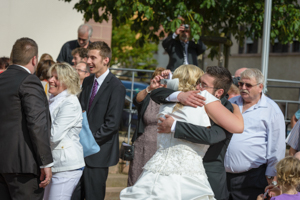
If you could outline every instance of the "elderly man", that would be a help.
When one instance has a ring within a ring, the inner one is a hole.
[[[242,113],[244,120],[244,132],[241,134],[233,134],[230,144],[229,144],[225,158],[225,167],[227,174],[227,181],[228,189],[230,193],[229,200],[254,200],[259,194],[263,193],[266,186],[272,183],[273,177],[276,175],[275,164],[285,156],[285,124],[284,117],[280,109],[276,103],[262,93],[264,78],[262,74],[258,69],[250,68],[241,73],[241,78],[239,82],[240,96],[234,97],[229,101],[238,105]]]
[[[79,74],[80,82],[80,86],[82,86],[83,81],[86,77],[90,76],[90,69],[87,63],[85,62],[79,62],[76,66],[75,68],[78,74]]]
[[[184,24],[179,27],[175,32],[175,33],[169,35],[162,43],[163,48],[165,49],[169,56],[169,63],[167,67],[168,70],[169,68],[172,72],[173,71],[180,66],[184,64],[192,64],[198,66],[198,61],[196,57],[205,52],[206,48],[206,47],[201,40],[198,40],[197,44],[192,40],[190,40],[190,29],[188,24]],[[178,35],[178,40],[177,38]]]
[[[78,63],[82,61],[82,62],[86,62],[87,60],[88,54],[87,56],[88,50],[85,48],[79,47],[81,48],[78,48],[74,49],[71,53],[73,57],[72,62],[74,63],[74,67],[76,67]]]
[[[73,50],[79,47],[86,48],[87,48],[90,42],[89,40],[92,35],[93,30],[91,26],[87,24],[82,24],[78,29],[78,39],[76,40],[72,40],[67,42],[63,45],[59,54],[57,58],[57,62],[66,62],[73,66],[72,59],[73,61],[72,50]]]

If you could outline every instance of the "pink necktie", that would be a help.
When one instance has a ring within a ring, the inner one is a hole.
[[[97,92],[98,83],[96,79],[94,82],[94,84],[92,90],[92,92],[89,103],[89,111],[90,109],[90,108],[94,99]]]

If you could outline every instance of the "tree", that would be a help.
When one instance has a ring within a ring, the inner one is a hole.
[[[142,46],[136,44],[140,37],[142,35],[130,29],[131,23],[132,25],[132,20],[128,20],[126,24],[121,26],[117,27],[113,24],[112,37],[112,64],[120,64],[121,67],[128,68],[128,67],[140,69],[153,69],[157,65],[157,61],[153,57],[153,53],[157,50],[157,46],[154,42],[149,41],[145,38],[146,43]]]
[[[261,38],[263,33],[264,5],[264,0],[198,0],[200,1],[186,0],[96,0],[79,0],[74,7],[77,11],[84,13],[84,17],[87,21],[92,18],[98,22],[107,21],[111,15],[114,22],[117,27],[126,24],[128,19],[133,19],[131,30],[141,33],[138,43],[141,46],[149,39],[158,43],[159,37],[155,34],[160,28],[161,24],[166,32],[173,32],[179,27],[182,22],[180,17],[184,18],[184,23],[190,24],[192,37],[197,41],[201,36],[219,36],[222,34],[229,39],[231,34],[240,44],[246,37],[257,38]],[[300,23],[300,7],[297,0],[273,0],[272,5],[271,39],[272,43],[276,39],[285,44],[299,38],[300,33],[299,29]],[[102,14],[99,14],[99,9],[102,9]],[[69,2],[73,0],[63,0]],[[212,58],[215,55],[211,54]]]

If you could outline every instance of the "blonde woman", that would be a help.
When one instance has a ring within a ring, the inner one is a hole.
[[[71,195],[81,176],[85,165],[82,145],[79,143],[79,135],[82,125],[82,110],[78,99],[76,95],[80,92],[80,83],[78,74],[68,63],[58,63],[51,66],[49,70],[49,93],[51,93],[49,101],[49,108],[52,120],[50,141],[54,164],[52,167],[52,171],[53,175],[50,184],[45,188],[44,200],[67,200],[71,199]]]
[[[169,134],[158,134],[157,138],[158,144],[158,149],[152,158],[147,162],[141,175],[134,186],[126,188],[121,192],[120,196],[121,200],[128,199],[161,199],[184,200],[196,199],[201,200],[214,200],[214,194],[209,183],[203,166],[202,159],[209,146],[202,144],[198,144],[183,140],[174,138],[173,133]],[[212,106],[210,104],[217,106],[222,103],[214,96],[205,90],[200,93],[206,98],[206,103],[205,107],[195,107],[184,106],[178,103],[163,104],[160,108],[160,116],[167,114],[179,121],[188,122],[197,125],[207,127],[211,126],[210,121],[205,109],[210,110]],[[173,76],[174,80],[178,79],[179,84],[173,84],[179,87],[173,89],[181,91],[189,91],[199,89],[199,77],[203,76],[203,71],[196,66],[192,65],[183,65],[176,69]],[[225,107],[220,107],[221,110],[215,111],[215,109],[211,112],[212,116],[217,115],[231,116],[239,128],[243,121],[239,109],[235,109],[234,114],[230,113]],[[237,130],[238,133],[243,130]],[[233,128],[228,126],[226,128]]]

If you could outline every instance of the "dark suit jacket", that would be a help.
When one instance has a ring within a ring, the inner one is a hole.
[[[214,192],[216,200],[218,200],[227,198],[229,194],[228,193],[226,181],[226,174],[224,166],[224,160],[225,154],[231,138],[232,134],[216,124],[211,120],[211,127],[207,128],[191,124],[177,121],[174,136],[176,138],[187,140],[191,142],[210,145],[210,146],[203,159],[203,163],[211,186]],[[155,90],[151,92],[151,98],[157,103],[171,103],[164,100],[173,92],[173,90],[162,88]],[[230,102],[225,98],[221,99],[221,101],[224,106],[232,112],[233,108]]]
[[[100,152],[85,158],[86,164],[91,167],[107,167],[112,166],[117,164],[119,160],[119,139],[118,130],[120,123],[123,108],[125,99],[125,88],[121,82],[113,74],[109,72],[107,76],[100,87],[92,103],[90,110],[88,110],[89,101],[92,88],[94,80],[94,74],[84,79],[82,87],[82,91],[79,97],[80,102],[83,110],[87,110],[87,116],[90,128],[97,142],[100,147]]]
[[[136,129],[131,141],[134,142],[138,137],[144,133],[144,129],[145,127],[143,119],[144,115],[145,112],[149,104],[150,100],[150,94],[146,94],[148,95],[144,98],[144,100],[138,103],[136,100],[137,95],[133,98],[133,102],[136,107],[137,107],[138,115],[138,121]]]
[[[170,69],[172,71],[173,71],[184,63],[184,55],[183,53],[184,49],[180,41],[180,40],[172,38],[172,34],[169,34],[169,35],[162,43],[163,48],[165,49],[169,56],[169,62],[166,69]],[[197,44],[193,41],[189,41],[188,48],[188,63],[191,64],[198,66],[197,56],[205,52],[206,48],[206,47],[201,40],[198,40]]]
[[[50,146],[51,123],[50,118],[48,102],[42,85],[39,79],[34,75],[30,74],[24,69],[19,66],[11,65],[4,73],[0,74],[0,159],[0,173],[32,173],[37,175],[40,174],[40,166],[53,162]]]

